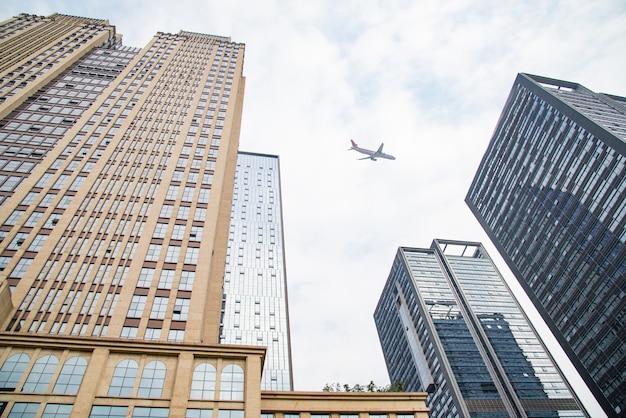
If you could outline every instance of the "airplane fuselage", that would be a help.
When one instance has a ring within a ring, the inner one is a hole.
[[[380,147],[375,151],[359,147],[352,139],[351,141],[352,147],[348,150],[354,150],[360,153],[367,155],[369,157],[361,158],[362,159],[370,159],[375,161],[379,158],[394,160],[397,159],[393,156],[382,152],[383,147],[385,143],[381,143]]]

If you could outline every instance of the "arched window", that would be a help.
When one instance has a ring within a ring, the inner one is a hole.
[[[211,364],[207,363],[203,363],[196,366],[193,373],[191,390],[190,393],[190,398],[195,399],[214,399],[215,388],[216,384],[216,368]]]
[[[8,358],[0,369],[0,391],[15,391],[20,380],[27,366],[30,361],[30,357],[24,353],[14,354]]]
[[[119,362],[114,371],[110,386],[108,392],[108,396],[128,396],[132,395],[135,380],[137,375],[138,368],[138,364],[135,360],[127,359]]]
[[[52,377],[58,365],[58,358],[53,355],[46,355],[36,361],[27,378],[22,389],[23,392],[45,392],[49,385]]]
[[[244,400],[244,370],[238,365],[230,364],[225,366],[222,370],[220,384],[220,399],[227,400]]]
[[[166,372],[166,367],[164,363],[160,361],[153,361],[145,365],[143,370],[139,386],[138,395],[139,397],[154,398],[161,398]]]
[[[77,356],[69,359],[65,362],[62,368],[53,390],[53,393],[59,393],[72,395],[77,393],[83,378],[87,365],[87,361],[82,357]]]

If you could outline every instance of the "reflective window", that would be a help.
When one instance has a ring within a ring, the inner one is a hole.
[[[24,385],[21,391],[28,392],[45,392],[49,385],[52,377],[58,365],[58,358],[52,355],[46,355],[37,360],[32,368]]]
[[[14,391],[16,388],[31,358],[26,353],[21,353],[19,354],[15,354],[8,358],[0,369],[0,391]]]
[[[196,366],[193,373],[192,380],[192,384],[190,394],[190,398],[195,399],[214,399],[216,379],[216,368],[211,364],[207,363],[203,363]]]
[[[219,410],[218,413],[218,418],[244,418],[244,411],[242,410]]]
[[[186,418],[212,418],[213,409],[187,409],[186,412]]]
[[[10,418],[33,418],[35,417],[40,405],[39,403],[30,403],[16,402],[10,412],[8,416]]]
[[[239,365],[229,364],[224,367],[221,374],[220,387],[220,399],[229,400],[243,400],[244,396],[244,371]]]
[[[127,414],[128,408],[127,406],[99,406],[95,405],[97,406],[93,406],[90,414],[90,418],[125,418]]]
[[[72,404],[47,404],[41,417],[50,418],[69,418],[72,410]]]
[[[166,373],[166,367],[164,363],[160,361],[152,361],[144,367],[139,386],[138,397],[158,398],[161,397]]]
[[[77,356],[69,359],[65,362],[62,368],[53,390],[53,393],[73,394],[77,393],[83,378],[87,365],[87,361],[82,357]]]
[[[120,361],[115,369],[108,392],[108,396],[128,396],[132,395],[135,380],[137,375],[138,367],[137,361],[130,359]]]
[[[135,407],[133,411],[132,417],[135,418],[151,417],[158,418],[162,418],[160,417],[167,418],[169,415],[169,408],[145,407]]]

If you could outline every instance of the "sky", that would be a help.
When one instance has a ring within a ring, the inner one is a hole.
[[[489,141],[517,73],[523,72],[581,83],[592,90],[626,96],[626,3],[622,0],[539,0],[517,1],[485,0],[307,0],[233,0],[225,1],[159,0],[97,0],[65,1],[3,0],[0,4],[0,20],[23,12],[40,15],[59,13],[107,19],[122,33],[125,45],[143,47],[157,31],[173,33],[183,30],[221,35],[246,44],[244,71],[246,82],[240,150],[280,155],[295,390],[318,391],[327,383],[367,384],[372,380],[379,386],[389,382],[372,315],[399,246],[429,247],[434,238],[482,241],[507,279],[510,273],[463,200]],[[384,150],[398,160],[359,161],[356,151],[348,151],[350,138],[363,147],[375,149],[384,141]],[[593,400],[588,402],[594,416],[602,416]],[[511,283],[525,307],[519,288]],[[583,400],[591,397],[582,389]],[[567,371],[565,359],[558,362]]]

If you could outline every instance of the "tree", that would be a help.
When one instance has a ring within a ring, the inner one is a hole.
[[[355,384],[352,388],[350,385],[346,384],[341,385],[340,383],[326,384],[323,389],[324,392],[392,392],[404,392],[403,382],[398,382],[385,386],[377,386],[372,380],[368,385],[364,386],[359,384]]]

